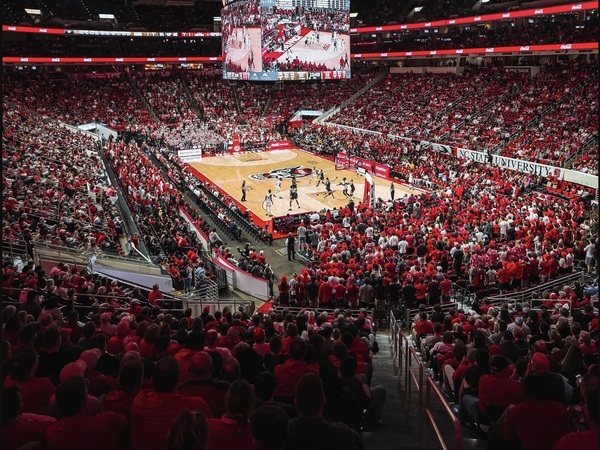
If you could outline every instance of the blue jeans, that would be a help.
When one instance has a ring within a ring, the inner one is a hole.
[[[187,293],[191,292],[192,278],[184,278],[184,292]]]

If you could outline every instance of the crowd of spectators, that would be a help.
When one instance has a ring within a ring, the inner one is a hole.
[[[460,280],[474,292],[479,291],[482,297],[491,290],[504,292],[534,285],[567,274],[574,270],[576,260],[581,264],[588,258],[596,260],[597,222],[588,214],[592,194],[579,186],[562,182],[563,192],[542,192],[556,182],[528,174],[515,174],[491,166],[483,174],[474,162],[431,150],[424,154],[416,150],[416,144],[407,144],[407,154],[394,154],[393,175],[412,185],[426,178],[429,190],[421,195],[406,196],[395,201],[378,199],[376,209],[362,203],[327,212],[324,218],[303,226],[303,234],[317,234],[304,240],[310,244],[307,254],[312,260],[310,269],[320,282],[326,283],[328,277],[348,288],[366,278],[381,296],[369,298],[370,302],[381,300],[397,303],[402,299],[410,306],[429,298],[428,288],[439,295],[432,295],[434,304],[440,300],[439,283],[445,279]],[[380,153],[388,156],[395,144],[387,141]],[[311,133],[307,131],[296,137],[301,144]],[[347,134],[343,137],[347,142],[355,135]],[[357,156],[368,156],[370,151],[362,151]],[[404,296],[403,289],[408,286],[409,297]],[[419,297],[413,294],[419,285]]]
[[[137,247],[141,238],[154,261],[164,267],[172,278],[175,289],[182,289],[186,295],[197,289],[214,277],[210,272],[199,270],[203,266],[202,255],[204,250],[198,236],[180,215],[180,209],[187,213],[194,226],[208,237],[211,233],[210,227],[185,200],[180,189],[182,180],[177,172],[169,171],[166,177],[158,166],[154,166],[147,153],[149,147],[145,144],[139,146],[133,141],[127,144],[120,142],[105,142],[104,151],[117,178],[141,235],[135,236],[138,242],[131,241]]]
[[[530,126],[518,137],[510,141],[501,151],[502,155],[522,160],[535,161],[549,165],[556,165],[564,167],[566,161],[578,152],[580,148],[597,134],[598,126],[598,75],[596,71],[580,84],[577,89],[567,93],[568,97],[551,110],[539,115],[539,120]]]
[[[548,109],[552,107],[561,106],[562,100],[572,89],[584,81],[589,74],[587,66],[583,66],[576,70],[568,70],[559,66],[540,71],[535,77],[528,78],[520,85],[518,90],[514,90],[499,101],[488,107],[471,121],[458,128],[448,137],[447,143],[470,149],[490,150],[502,143],[506,143],[513,134],[525,129],[529,122],[536,119]]]
[[[146,151],[150,151],[167,169],[170,177],[180,181],[179,186],[187,186],[196,197],[197,201],[212,210],[215,216],[226,225],[235,239],[241,239],[241,225],[231,218],[228,213],[230,211],[241,216],[250,223],[253,223],[247,213],[240,210],[232,197],[221,190],[208,180],[200,180],[193,175],[188,165],[166,148],[159,148],[152,145],[146,147]],[[273,272],[262,251],[257,250],[248,243],[242,249],[238,248],[239,254],[235,254],[219,235],[216,229],[207,232],[208,240],[211,246],[215,250],[227,260],[241,269],[257,277],[272,280],[274,276]],[[208,190],[212,195],[214,200],[207,195],[204,189]]]
[[[92,303],[90,317],[79,316],[77,300],[65,316],[56,305],[56,295],[46,295],[52,280],[63,281],[62,290],[105,289],[105,280],[59,262],[48,275],[30,263],[20,270],[8,263],[3,264],[3,279],[17,279],[32,287],[25,300],[5,307],[2,312],[3,340],[3,449],[16,450],[26,443],[38,442],[48,449],[76,449],[84,439],[89,449],[128,448],[150,450],[182,450],[182,441],[199,440],[202,449],[251,448],[302,448],[311,441],[343,443],[345,449],[364,449],[360,431],[381,421],[386,395],[384,387],[371,385],[373,353],[378,351],[373,320],[364,309],[356,316],[342,309],[319,313],[308,309],[293,315],[289,310],[248,313],[244,308],[213,310],[208,306],[196,317],[190,308],[182,312],[161,311],[160,305],[132,299],[126,304]],[[263,444],[278,440],[276,447]],[[308,427],[312,430],[310,438],[304,430]]]
[[[227,196],[209,182],[199,180],[188,171],[182,161],[165,147],[161,148],[144,142],[139,146],[133,140],[129,144],[106,142],[106,153],[123,190],[127,190],[126,199],[132,211],[146,247],[157,262],[164,266],[171,276],[176,288],[182,287],[185,294],[200,289],[208,278],[213,279],[214,275],[207,271],[200,256],[205,251],[197,235],[180,215],[180,208],[190,216],[194,226],[202,232],[207,243],[207,251],[214,251],[233,264],[252,275],[273,281],[274,274],[262,251],[258,251],[248,244],[236,254],[215,228],[211,228],[185,200],[180,189],[185,186],[194,194],[197,202],[210,209],[216,218],[226,226],[235,239],[241,239],[241,225],[231,218],[226,209],[242,214],[231,197]],[[150,154],[159,160],[166,172],[166,176],[149,158]],[[201,187],[209,190],[214,197],[210,198]]]
[[[217,38],[202,38],[176,39],[165,37],[160,38],[154,37],[150,38],[137,36],[133,39],[126,37],[79,36],[73,39],[66,39],[62,36],[56,35],[31,35],[27,42],[7,38],[4,49],[6,56],[52,57],[147,57],[151,55],[155,57],[171,57],[175,56],[188,57],[196,56],[217,57],[221,55],[221,41]]]
[[[502,155],[564,166],[593,137],[598,118],[594,108],[597,74],[589,65],[573,61],[569,64],[543,67],[539,74],[531,78],[522,72],[506,70],[502,66],[468,67],[460,74],[392,74],[352,102],[330,120],[336,123],[391,135],[418,138],[474,150],[501,152]],[[102,78],[94,78],[79,74],[65,77],[32,80],[10,77],[5,92],[13,102],[20,96],[29,99],[25,106],[40,114],[72,123],[100,122],[119,130],[140,132],[154,139],[163,139],[172,150],[202,147],[206,154],[227,151],[237,134],[243,149],[265,148],[269,141],[282,139],[283,122],[299,109],[320,109],[325,111],[341,103],[376,76],[377,72],[367,70],[354,75],[359,82],[310,84],[314,95],[306,96],[305,85],[293,85],[285,89],[244,85],[223,89],[220,73],[186,71],[167,74],[131,75],[158,118],[156,123],[130,87],[125,74],[114,73]],[[576,166],[590,173],[596,169],[592,158],[581,158]],[[374,143],[387,137],[369,139]],[[576,107],[583,103],[585,110]]]
[[[380,34],[364,33],[351,35],[351,52],[356,53],[436,50],[464,48],[484,48],[504,46],[593,42],[598,32],[598,12],[587,13],[585,21],[577,20],[576,15],[544,16],[533,19],[533,23],[495,22],[490,27],[476,26],[455,26],[447,30],[437,28],[396,32],[383,38]],[[9,56],[109,57],[164,56],[219,56],[221,52],[221,41],[217,38],[200,39],[196,38],[185,39],[168,37],[152,38],[137,37],[133,40],[126,37],[78,36],[74,39],[66,39],[62,36],[44,35],[31,37],[26,42],[10,39],[5,42],[5,53]],[[321,20],[316,13],[300,14],[297,18],[295,10],[282,10],[290,16],[263,15],[263,25],[269,29],[277,25],[281,17],[303,25],[307,28],[323,31],[342,31],[337,17],[330,20]],[[276,40],[267,44],[273,49],[285,40],[273,30],[270,34]],[[223,39],[227,40],[230,27],[225,20]],[[241,33],[242,20],[236,24]],[[337,13],[348,15],[347,10]],[[253,12],[247,17],[255,17]],[[290,27],[290,33],[296,31]],[[168,31],[183,31],[174,29]]]
[[[106,252],[119,253],[119,236],[124,234],[122,218],[116,204],[117,198],[116,191],[110,184],[101,160],[96,150],[96,141],[88,135],[70,130],[52,120],[43,118],[15,105],[9,106],[10,99],[4,96],[3,133],[3,172],[2,176],[3,220],[3,242],[24,241],[31,257],[33,247],[36,242],[59,247],[65,247],[96,254]]]
[[[119,131],[133,129],[147,125],[152,122],[152,118],[142,103],[134,94],[129,84],[120,72],[109,73],[103,78],[95,78],[80,76],[81,79],[58,73],[50,76],[28,77],[23,79],[17,76],[8,77],[3,84],[3,95],[7,103],[13,107],[17,105],[41,116],[45,116],[74,125],[78,125],[93,122],[103,123]]]
[[[334,123],[382,133],[384,139],[389,135],[420,138],[473,150],[501,152],[502,155],[527,160],[535,160],[562,166],[592,137],[598,121],[598,115],[594,113],[597,73],[588,65],[573,62],[568,66],[546,66],[533,78],[522,73],[506,71],[502,67],[480,68],[469,68],[460,74],[392,74],[343,109],[329,121]],[[579,113],[581,101],[586,108]]]
[[[132,74],[131,78],[149,105],[156,113],[161,121],[168,124],[177,123],[184,120],[189,120],[195,117],[195,111],[192,110],[191,102],[186,93],[181,75],[179,72],[170,73],[161,71],[157,72],[146,71]]]
[[[549,294],[557,302],[534,306],[527,303],[509,303],[491,305],[489,301],[477,302],[471,308],[443,312],[439,307],[428,313],[423,305],[411,324],[414,343],[420,349],[423,360],[450,399],[458,404],[458,417],[463,425],[477,428],[489,437],[490,448],[511,448],[517,444],[523,448],[566,449],[573,445],[580,445],[584,448],[594,448],[598,439],[598,390],[599,384],[598,361],[598,317],[589,303],[578,309],[568,308],[576,305],[576,297],[589,298],[580,285],[567,285]]]
[[[432,29],[422,30],[419,34],[412,31],[399,32],[392,34],[391,38],[377,39],[377,35],[367,34],[352,35],[351,42],[351,49],[353,53],[436,50],[466,48],[484,48],[505,46],[589,42],[593,41],[598,32],[598,19],[596,13],[586,21],[577,21],[575,15],[562,17],[558,19],[540,17],[532,24],[516,24],[512,22],[503,22],[495,23],[490,27],[450,27],[448,31]]]

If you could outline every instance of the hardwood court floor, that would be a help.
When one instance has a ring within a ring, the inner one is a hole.
[[[209,157],[190,163],[196,169],[239,202],[241,198],[241,183],[245,178],[248,189],[244,205],[263,220],[268,221],[269,217],[264,209],[263,204],[267,192],[270,188],[275,198],[271,213],[275,216],[343,207],[348,203],[342,191],[342,186],[338,185],[345,176],[349,182],[352,178],[356,189],[354,193],[356,206],[362,199],[365,179],[354,171],[346,170],[336,170],[333,162],[299,149],[266,151],[259,153],[247,153]],[[323,183],[316,187],[316,179],[311,174],[315,168],[324,170],[325,177],[329,177],[335,198],[330,197],[324,198],[325,190]],[[375,177],[376,196],[386,200],[390,198],[390,181]],[[299,207],[294,202],[289,212],[289,190],[292,170],[296,173]],[[396,198],[419,192],[394,182]],[[277,174],[283,177],[281,194],[276,194]]]

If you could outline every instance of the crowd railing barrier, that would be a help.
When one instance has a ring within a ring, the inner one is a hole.
[[[406,393],[409,403],[411,399],[411,391],[416,388],[418,396],[418,402],[416,406],[419,412],[419,435],[421,431],[422,419],[432,427],[443,450],[451,448],[461,450],[463,446],[463,437],[460,422],[450,406],[448,400],[436,384],[436,380],[430,376],[428,370],[417,349],[407,335],[403,333],[392,312],[390,328],[390,346],[393,357],[398,360],[398,373],[397,382],[398,390]],[[441,405],[445,416],[449,416],[453,423],[455,444],[451,446],[448,442],[450,435],[444,432],[439,423],[440,419],[438,406],[434,410],[432,401],[436,398]],[[429,432],[426,426],[425,434]]]
[[[413,381],[419,396],[419,405],[422,404],[424,364],[421,359],[414,346],[412,346],[406,339],[406,361],[405,368],[406,366],[405,374],[406,378],[405,385],[406,391],[408,395],[409,401],[412,388],[411,378]],[[417,370],[413,366],[413,362],[417,364]]]
[[[463,446],[463,441],[462,428],[459,420],[450,407],[442,392],[436,384],[434,378],[428,377],[426,383],[425,407],[424,410],[429,423],[433,429],[440,445],[443,450],[447,450],[451,449],[458,450],[462,450]],[[449,416],[453,423],[455,439],[454,445],[449,445],[446,441],[440,429],[438,422],[434,416],[434,413],[431,402],[432,398],[431,392],[433,392],[443,407],[444,412]]]

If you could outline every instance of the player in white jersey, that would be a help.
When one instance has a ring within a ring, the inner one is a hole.
[[[271,217],[273,216],[272,212],[273,200],[273,196],[270,189],[269,191],[268,189],[268,193],[265,195],[264,208],[269,216]]]
[[[318,180],[318,171],[315,166],[313,166],[312,175],[311,173],[312,177],[313,178],[309,179],[309,183],[310,185],[313,179],[316,181]]]
[[[282,178],[278,176],[277,180],[275,188],[276,188],[276,194],[280,199],[282,198],[281,194],[282,190]]]
[[[346,179],[345,176],[342,181],[337,185],[342,186],[342,191],[344,195],[344,196],[348,198],[350,196],[349,191],[349,184]]]

